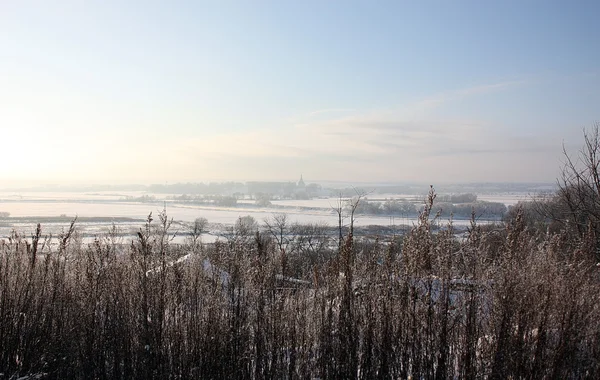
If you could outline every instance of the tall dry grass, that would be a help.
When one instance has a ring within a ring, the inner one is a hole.
[[[239,231],[213,245],[171,243],[170,219],[162,213],[155,222],[150,216],[133,241],[124,243],[115,232],[98,237],[92,244],[82,244],[73,225],[59,237],[60,245],[47,244],[41,227],[31,237],[15,233],[0,244],[0,378],[16,378],[24,376],[59,379],[210,379],[321,378],[325,379],[452,378],[600,378],[600,345],[599,270],[588,251],[596,249],[593,229],[582,239],[561,231],[551,234],[527,227],[521,212],[504,226],[484,228],[473,222],[466,236],[457,239],[451,222],[436,232],[432,228],[435,195],[432,191],[420,220],[404,238],[388,243],[362,240],[349,234],[335,251],[319,245],[319,255],[292,269],[291,262],[302,262],[301,250],[293,254],[267,232]],[[310,283],[288,279],[290,274]]]

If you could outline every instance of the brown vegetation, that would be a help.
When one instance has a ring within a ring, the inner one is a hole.
[[[114,231],[96,239],[93,244],[82,245],[73,226],[62,234],[56,247],[45,241],[40,225],[31,239],[16,233],[0,244],[0,377],[36,376],[40,378],[107,379],[195,378],[204,379],[322,378],[326,379],[451,378],[590,378],[600,378],[600,274],[596,259],[596,218],[590,217],[581,233],[567,221],[551,230],[543,223],[528,223],[524,210],[518,208],[504,226],[479,227],[474,218],[466,236],[457,239],[451,223],[440,230],[432,230],[435,195],[432,189],[417,225],[401,240],[385,243],[356,239],[351,227],[339,243],[325,244],[318,226],[292,228],[281,214],[268,220],[266,234],[258,231],[256,223],[242,218],[225,240],[209,246],[200,243],[196,233],[187,245],[171,244],[170,221],[164,212],[156,223],[150,216],[135,240],[125,245]],[[205,221],[200,219],[193,229],[200,232]]]
[[[432,192],[419,222],[401,242],[387,244],[362,242],[347,235],[340,251],[297,270],[286,266],[288,244],[281,230],[286,227],[280,216],[269,235],[244,230],[210,247],[194,242],[184,246],[170,244],[169,220],[163,213],[155,224],[150,217],[134,242],[125,246],[109,234],[86,246],[79,243],[74,228],[66,231],[55,248],[44,243],[40,228],[30,240],[16,233],[0,245],[0,368],[5,377],[40,374],[48,378],[246,378],[250,379],[271,378],[482,378],[596,378],[600,372],[600,311],[597,305],[599,271],[588,252],[595,247],[592,233],[577,241],[562,233],[551,235],[527,227],[521,212],[503,229],[486,231],[473,223],[465,240],[456,240],[451,224],[440,232],[432,233],[430,212],[435,196]]]

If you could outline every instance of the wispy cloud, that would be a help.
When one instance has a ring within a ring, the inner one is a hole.
[[[249,174],[253,172],[253,166],[260,166],[265,178],[277,177],[296,166],[298,171],[317,173],[322,178],[332,178],[350,168],[361,171],[360,176],[390,180],[395,176],[416,178],[422,175],[422,170],[446,178],[463,174],[464,179],[471,175],[470,171],[478,171],[481,177],[486,168],[472,161],[487,161],[489,169],[496,165],[504,167],[508,164],[515,166],[514,157],[535,154],[547,154],[555,147],[542,138],[526,139],[512,136],[501,130],[501,126],[486,120],[464,118],[436,116],[434,110],[444,104],[452,104],[453,100],[479,97],[494,92],[512,89],[526,82],[514,81],[467,88],[433,96],[390,109],[372,110],[340,116],[331,111],[330,117],[291,122],[278,128],[268,128],[214,135],[201,139],[180,141],[186,148],[186,160],[209,160],[217,165],[224,160],[237,166],[236,170]],[[329,109],[315,112],[319,116],[329,115]],[[501,159],[502,155],[512,156],[508,159]]]
[[[451,91],[439,93],[416,101],[400,108],[403,111],[407,113],[415,113],[429,111],[450,102],[459,100],[470,97],[490,94],[507,90],[520,86],[526,85],[529,82],[526,80],[515,80],[468,87]]]
[[[328,109],[324,109],[313,111],[308,114],[310,117],[315,116],[327,114],[335,114],[351,112],[355,111],[355,109],[351,108],[332,108]]]
[[[188,140],[184,143],[195,151],[207,157],[227,156],[242,157],[298,157],[308,155],[339,155],[350,152],[359,160],[371,155],[384,155],[401,151],[427,153],[434,153],[436,145],[461,144],[460,148],[466,148],[470,142],[479,144],[486,127],[485,122],[474,120],[459,120],[441,121],[433,119],[411,117],[414,109],[421,109],[425,103],[432,107],[459,97],[474,96],[507,88],[522,82],[508,82],[459,90],[449,93],[435,96],[393,109],[368,111],[350,116],[307,121],[288,124],[278,128],[269,128],[208,136],[202,139]],[[326,114],[333,110],[320,110],[310,114]]]

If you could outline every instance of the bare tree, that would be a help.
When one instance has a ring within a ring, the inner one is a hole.
[[[270,217],[264,219],[264,224],[265,228],[270,235],[274,238],[278,247],[281,252],[286,249],[290,241],[289,236],[289,225],[288,221],[287,214],[283,213],[277,213],[279,214],[274,214]]]
[[[272,215],[270,218],[265,218],[264,223],[265,227],[268,232],[275,240],[280,253],[281,269],[282,273],[281,274],[285,276],[287,271],[287,253],[286,251],[290,242],[289,232],[289,225],[286,213],[281,213]]]
[[[350,226],[349,236],[353,239],[354,231],[354,226],[356,211],[359,206],[361,202],[367,195],[364,191],[359,191],[358,189],[354,189],[356,194],[352,199],[348,200],[347,206],[349,210],[350,216]]]
[[[189,227],[190,234],[192,246],[194,249],[197,247],[203,233],[205,233],[208,225],[208,220],[202,217],[198,217],[194,221]]]
[[[338,219],[338,251],[341,251],[343,239],[343,225],[344,217],[343,213],[344,205],[344,201],[342,197],[342,193],[340,191],[338,199],[336,204],[331,206],[333,210],[337,215]]]
[[[330,257],[329,252],[330,232],[326,223],[313,223],[305,224],[293,223],[290,229],[291,239],[290,244],[291,246],[289,250],[292,254],[289,258],[289,269],[297,276],[307,276],[314,275],[314,270],[325,262]]]
[[[229,226],[222,230],[219,235],[220,236],[230,243],[247,243],[254,238],[259,228],[258,224],[255,218],[250,215],[240,216],[236,221],[233,226]]]
[[[295,238],[294,245],[298,246],[294,249],[313,256],[319,256],[327,249],[329,241],[328,226],[325,222],[319,222],[315,223],[304,224],[294,223],[291,228],[292,234]]]
[[[349,233],[349,237],[352,239],[354,231],[354,226],[356,211],[359,205],[366,195],[366,193],[357,189],[353,189],[357,195],[349,199],[344,199],[341,192],[339,194],[338,200],[336,204],[331,206],[333,210],[337,215],[338,219],[338,251],[341,251],[344,240],[343,236],[344,220],[348,217],[350,218]],[[348,214],[344,215],[344,210],[348,210]]]
[[[560,178],[557,180],[558,190],[553,200],[539,203],[539,208],[542,214],[552,221],[559,223],[568,231],[575,233],[579,240],[583,239],[592,231],[596,236],[600,236],[600,122],[596,122],[591,129],[583,131],[584,144],[580,151],[575,156],[568,153],[563,145],[563,152],[565,161]]]

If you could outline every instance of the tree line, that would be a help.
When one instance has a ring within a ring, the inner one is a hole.
[[[477,217],[492,218],[496,218],[501,219],[508,210],[505,204],[497,202],[478,201],[453,203],[448,201],[453,198],[450,196],[446,196],[444,201],[437,202],[434,206],[434,213],[438,213],[443,217],[448,217],[452,216],[462,218],[469,218],[474,212]],[[418,216],[423,209],[424,205],[413,201],[402,201],[393,199],[382,201],[371,201],[367,199],[363,199],[358,206],[356,213],[361,214],[395,216]]]

